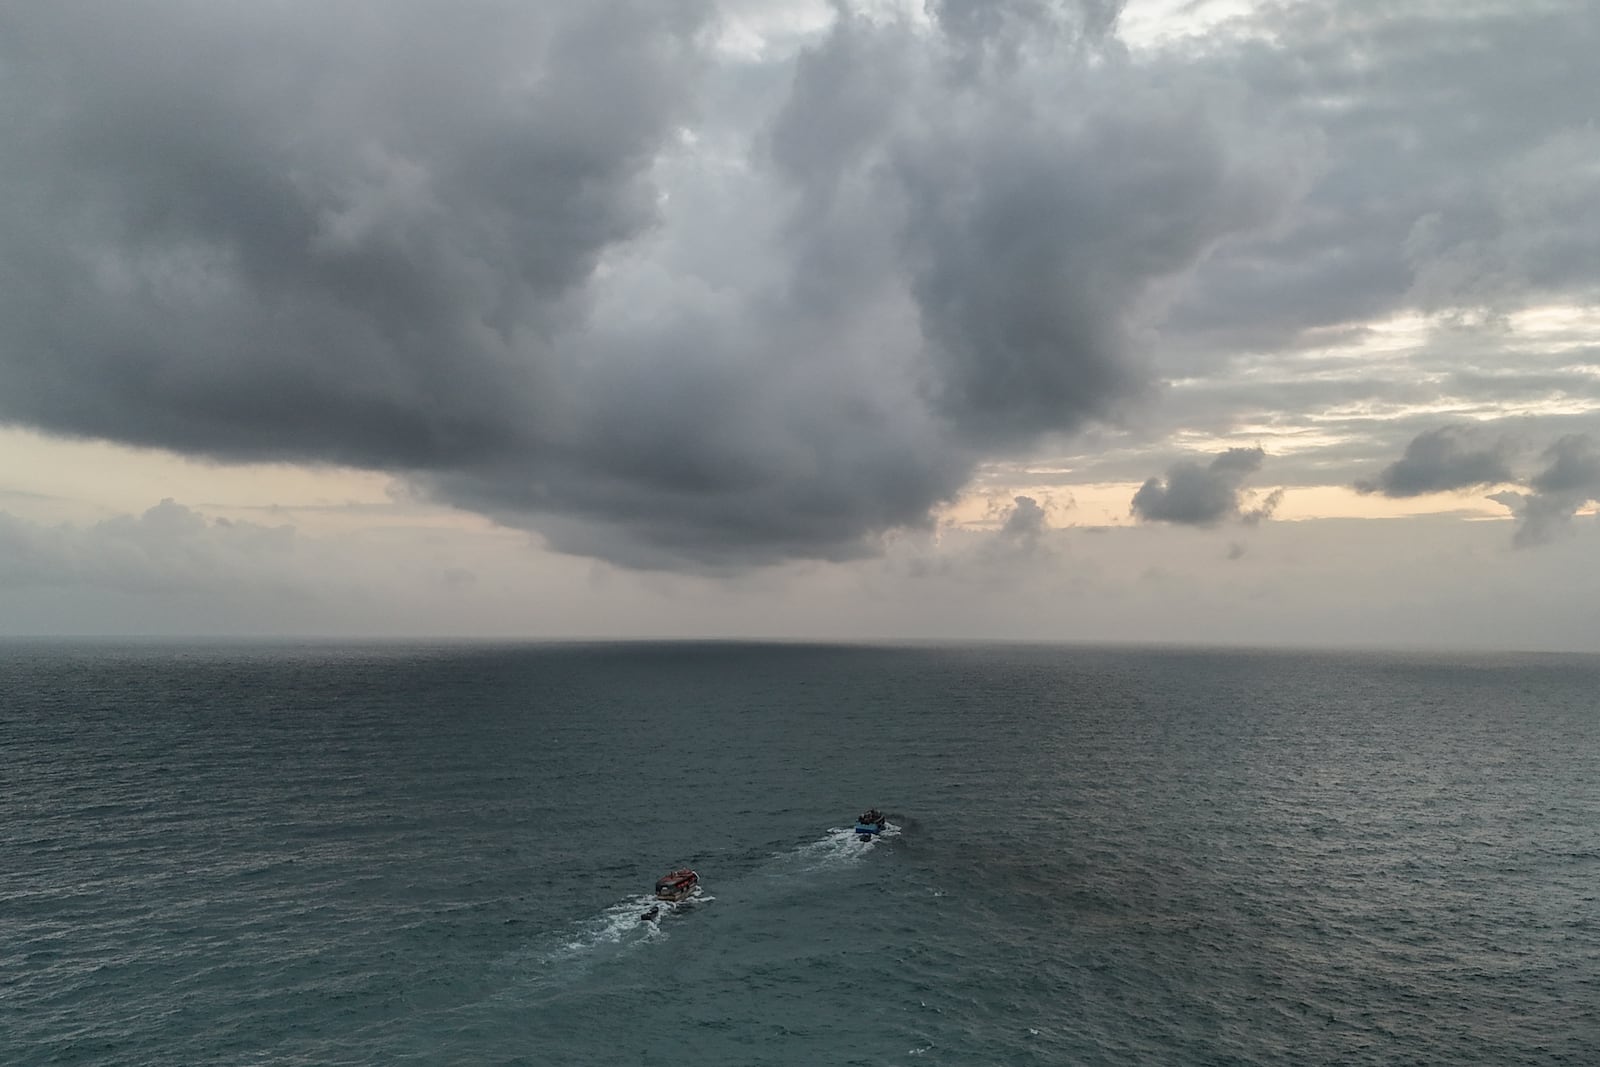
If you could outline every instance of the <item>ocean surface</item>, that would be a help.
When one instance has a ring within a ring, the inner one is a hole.
[[[0,1064],[695,1064],[1600,1064],[1600,659],[1579,656],[1289,653],[985,646],[838,647],[723,643],[580,645],[0,645]],[[641,923],[655,877],[685,863],[701,874],[700,896]],[[862,844],[847,829],[869,805],[890,813],[889,833]]]

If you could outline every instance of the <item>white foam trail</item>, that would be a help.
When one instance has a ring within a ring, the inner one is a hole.
[[[855,862],[876,847],[880,840],[898,836],[902,828],[897,824],[886,821],[884,831],[869,838],[862,838],[850,827],[832,827],[824,837],[801,846],[789,853],[774,854],[775,859],[782,861],[792,857],[798,860],[802,871],[812,871]]]
[[[717,899],[698,887],[691,896],[680,902],[658,900],[651,893],[614,903],[598,916],[578,924],[572,938],[542,957],[545,963],[555,963],[579,957],[604,947],[614,945],[625,948],[640,942],[662,940],[669,936],[664,924],[685,906],[708,903]],[[660,908],[657,918],[648,921],[641,918],[654,907]]]
[[[555,948],[542,954],[541,962],[548,965],[574,961],[611,946],[625,952],[642,943],[663,940],[669,936],[666,925],[681,908],[713,902],[716,898],[697,886],[690,897],[680,902],[661,901],[649,893],[614,903],[592,919],[575,924],[567,938]],[[899,836],[902,826],[887,821],[883,832],[864,839],[850,827],[833,827],[820,839],[801,845],[786,853],[775,853],[773,857],[780,869],[772,874],[807,872],[852,864],[877,847],[880,841]],[[661,910],[655,920],[642,920],[641,916],[657,905]]]

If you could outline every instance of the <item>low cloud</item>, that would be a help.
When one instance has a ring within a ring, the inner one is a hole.
[[[1014,498],[1014,506],[1007,516],[999,532],[1002,538],[1019,543],[1035,543],[1043,532],[1050,529],[1045,509],[1032,497],[1020,495]]]
[[[1356,484],[1357,491],[1402,499],[1432,492],[1457,492],[1493,486],[1509,486],[1487,497],[1509,509],[1518,520],[1512,543],[1519,548],[1549,543],[1569,525],[1574,515],[1589,503],[1600,500],[1600,449],[1591,433],[1565,433],[1540,453],[1540,467],[1532,475],[1519,475],[1511,466],[1518,449],[1512,436],[1484,427],[1453,425],[1425,431],[1411,441],[1401,459],[1384,468],[1376,480]]]
[[[86,587],[138,594],[208,593],[225,595],[243,585],[286,587],[280,581],[296,548],[295,528],[211,518],[167,498],[139,515],[122,515],[91,525],[41,525],[0,512],[0,588]]]
[[[1586,501],[1600,488],[1600,452],[1591,436],[1584,434],[1568,434],[1559,439],[1541,455],[1546,464],[1530,481],[1530,487],[1538,493],[1552,496],[1561,495],[1579,496]]]
[[[994,563],[1035,563],[1048,558],[1053,553],[1050,539],[1051,528],[1046,507],[1030,496],[1019,495],[1015,497],[999,529],[988,535],[984,543],[984,559]]]
[[[1362,494],[1379,494],[1392,498],[1406,498],[1441,492],[1456,492],[1517,481],[1509,465],[1514,454],[1513,443],[1504,436],[1468,425],[1447,425],[1418,435],[1408,444],[1402,457],[1384,468],[1375,479],[1359,481],[1353,487]]]
[[[1198,526],[1212,526],[1232,518],[1252,525],[1269,518],[1282,499],[1282,489],[1270,493],[1259,505],[1252,507],[1243,487],[1244,480],[1260,468],[1265,458],[1264,449],[1256,448],[1230,448],[1203,466],[1193,461],[1180,461],[1169,468],[1164,478],[1151,478],[1145,481],[1132,499],[1131,513],[1143,521]]]
[[[1519,548],[1549,543],[1568,527],[1577,511],[1592,501],[1600,500],[1600,450],[1588,434],[1570,434],[1563,436],[1542,453],[1543,466],[1527,483],[1528,492],[1505,491],[1490,498],[1508,507],[1519,520],[1513,542]]]
[[[543,601],[549,586],[568,585],[567,606],[573,603],[571,574],[589,564],[555,558],[567,569],[527,562],[531,555],[518,537],[479,531],[459,545],[441,543],[435,527],[393,521],[354,529],[343,523],[313,534],[288,523],[268,524],[214,515],[168,498],[141,512],[120,514],[98,521],[46,521],[0,510],[0,601],[9,609],[0,632],[177,635],[309,634],[456,631],[516,629],[562,615]],[[502,585],[520,581],[523,596],[505,595]],[[495,572],[495,583],[479,581],[478,574]]]
[[[1240,520],[1247,525],[1256,525],[1271,518],[1273,514],[1284,498],[1285,490],[1280,487],[1273,490],[1269,493],[1259,503],[1249,507],[1241,506]]]

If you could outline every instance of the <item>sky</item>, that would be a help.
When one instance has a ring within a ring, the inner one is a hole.
[[[1600,9],[1589,0],[834,0],[138,1],[0,5],[0,636],[963,639],[1600,650]]]

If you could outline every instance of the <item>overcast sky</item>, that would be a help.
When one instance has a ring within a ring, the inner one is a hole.
[[[593,0],[64,3],[0,4],[0,634],[909,637],[1600,649],[1600,8],[1590,0],[1128,0]]]

